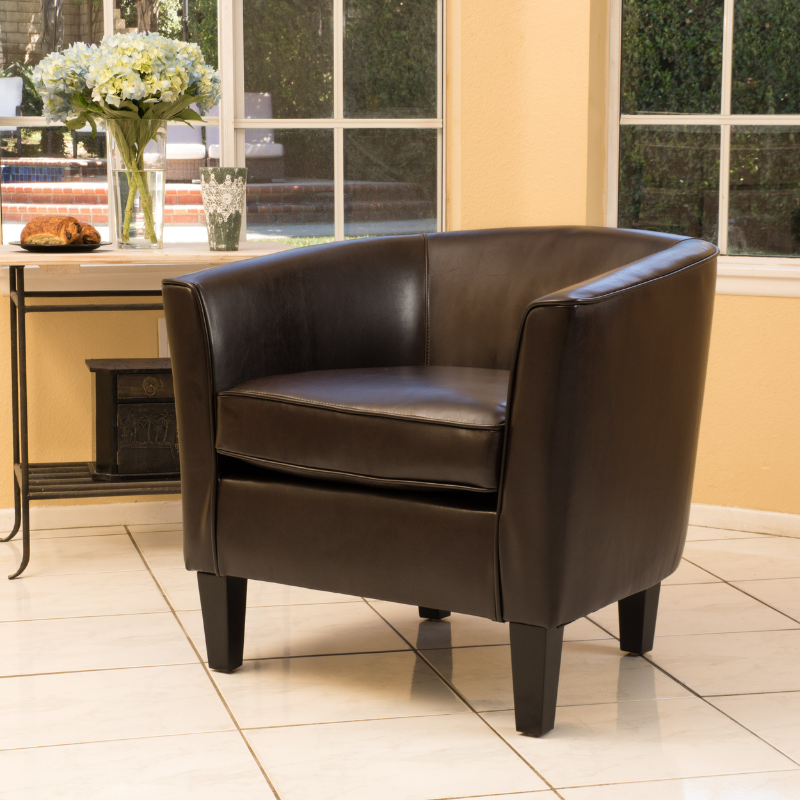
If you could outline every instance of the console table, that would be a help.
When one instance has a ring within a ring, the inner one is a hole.
[[[14,579],[23,573],[30,561],[30,501],[35,500],[179,493],[180,481],[150,480],[110,483],[92,480],[87,462],[30,463],[28,449],[28,425],[26,315],[34,313],[161,310],[161,283],[163,279],[234,261],[265,255],[287,249],[285,245],[268,242],[242,243],[237,252],[211,252],[205,244],[165,245],[163,249],[146,251],[108,247],[84,254],[62,253],[46,255],[28,252],[12,245],[0,245],[0,292],[10,297],[10,329],[15,523],[11,533],[0,541],[10,541],[22,530],[23,555],[19,567],[9,578]],[[79,303],[51,304],[41,301],[50,299],[80,299]],[[103,302],[107,298],[125,299],[122,303]],[[159,298],[158,302],[143,302],[141,298]],[[136,297],[138,302],[126,302]]]

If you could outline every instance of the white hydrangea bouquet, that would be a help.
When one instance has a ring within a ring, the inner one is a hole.
[[[48,120],[62,122],[71,130],[83,127],[88,123],[95,134],[97,121],[102,119],[113,137],[124,165],[128,185],[121,230],[121,242],[127,242],[137,196],[143,212],[147,238],[156,246],[159,238],[155,229],[151,192],[145,174],[145,148],[161,134],[166,120],[197,121],[219,100],[219,73],[205,62],[201,50],[196,44],[178,41],[156,34],[134,33],[106,36],[99,45],[76,43],[64,51],[51,53],[40,62],[33,72],[33,80],[44,102],[44,113]]]

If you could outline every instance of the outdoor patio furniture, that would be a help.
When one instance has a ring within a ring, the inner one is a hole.
[[[660,583],[679,566],[687,530],[715,291],[717,248],[706,242],[666,234],[605,228],[564,227],[472,231],[359,240],[305,248],[163,281],[163,292],[177,402],[186,567],[197,572],[210,668],[230,672],[242,664],[247,578],[415,605],[423,618],[440,619],[454,611],[509,623],[517,731],[538,736],[553,728],[564,625],[618,600],[622,650],[643,654],[653,646]]]
[[[9,117],[20,116],[20,107],[22,103],[23,87],[23,79],[19,77],[2,77],[0,81],[0,117]],[[17,156],[21,155],[22,148],[21,127],[0,127],[0,135],[8,135],[9,132],[13,132],[17,142]]]
[[[285,178],[284,149],[282,144],[275,143],[273,129],[246,129],[245,134],[245,164],[248,169],[248,183],[262,183],[272,181],[281,181]],[[253,93],[245,92],[245,116],[251,119],[267,119],[272,118],[271,94],[267,93]],[[209,166],[218,166],[220,154],[219,135],[218,127],[208,127],[207,132]],[[217,116],[220,110],[216,106],[209,111],[209,116]]]
[[[192,126],[183,123],[168,125],[167,130],[166,159],[166,181],[189,183],[200,178],[200,168],[206,166],[206,146],[203,141],[203,126]]]

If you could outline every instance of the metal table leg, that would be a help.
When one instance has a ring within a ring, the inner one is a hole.
[[[12,408],[13,464],[18,464],[20,459],[19,446],[19,392],[18,369],[17,334],[17,322],[18,318],[16,304],[12,298],[10,302],[10,332],[11,356]],[[20,488],[16,476],[16,469],[12,469],[14,488],[15,522],[12,530],[8,536],[1,540],[7,542],[14,538],[19,530],[21,521],[21,497]],[[17,267],[11,266],[9,270],[9,284],[10,292],[17,292]]]
[[[14,468],[20,494],[23,553],[21,562],[18,568],[8,579],[13,579],[21,575],[29,563],[30,555],[30,528],[29,509],[30,501],[28,481],[29,462],[28,447],[27,388],[26,349],[26,316],[24,282],[24,267],[17,267],[17,303],[18,339],[19,429],[19,469]]]

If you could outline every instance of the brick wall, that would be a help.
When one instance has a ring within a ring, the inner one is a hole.
[[[41,41],[42,33],[42,0],[1,0],[0,5],[0,70],[17,61],[34,66],[51,48]],[[77,41],[97,42],[102,36],[103,15],[102,4],[87,0],[77,4],[74,0],[64,0],[63,9],[64,31],[63,47],[67,47]],[[89,26],[90,5],[91,3],[92,29],[90,33]]]

